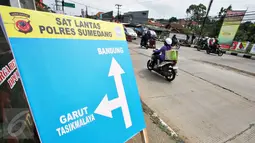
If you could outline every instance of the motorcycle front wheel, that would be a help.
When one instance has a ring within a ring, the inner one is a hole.
[[[210,49],[206,49],[206,53],[209,54],[210,54]]]
[[[151,60],[148,60],[147,65],[147,69],[151,71],[153,69]]]
[[[218,52],[218,56],[222,56],[223,54],[223,53],[220,49]]]
[[[178,49],[180,49],[180,44],[177,44],[176,47]]]

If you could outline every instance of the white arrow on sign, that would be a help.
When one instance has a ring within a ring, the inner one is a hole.
[[[112,58],[112,60],[109,73],[108,76],[114,76],[115,84],[117,89],[118,97],[110,101],[109,102],[108,97],[106,94],[103,99],[96,109],[94,113],[99,114],[107,117],[112,118],[112,110],[116,109],[120,107],[121,107],[124,120],[126,128],[128,128],[133,125],[132,124],[132,123],[128,106],[125,93],[123,84],[122,80],[121,75],[125,73],[121,67],[115,59],[116,58]]]

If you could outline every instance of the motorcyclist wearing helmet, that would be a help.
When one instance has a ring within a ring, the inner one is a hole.
[[[148,31],[144,31],[144,33],[141,39],[140,45],[142,46],[140,47],[145,46],[146,48],[149,38],[150,40],[150,35],[151,37],[149,30]]]
[[[152,51],[155,53],[160,53],[156,56],[156,60],[154,61],[157,61],[157,65],[165,60],[166,51],[171,50],[171,46],[172,42],[171,38],[166,38],[164,42],[164,46],[162,47],[160,48],[162,49]]]
[[[219,47],[219,42],[217,36],[215,36],[213,46],[213,50],[216,51]]]

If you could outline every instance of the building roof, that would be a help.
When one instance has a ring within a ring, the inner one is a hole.
[[[151,30],[158,31],[170,31],[168,29],[162,28],[155,26],[149,25],[147,25],[145,26]]]
[[[149,19],[148,24],[150,24],[151,25],[160,27],[164,27],[166,25],[164,25],[159,22],[157,22],[150,20]]]
[[[99,16],[105,12],[99,12],[95,15],[98,17],[101,17]]]

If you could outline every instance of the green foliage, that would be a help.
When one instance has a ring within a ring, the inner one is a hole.
[[[190,30],[188,28],[184,28],[183,30],[183,34],[192,34]]]
[[[235,38],[235,40],[240,41],[249,41],[255,43],[255,23],[248,21],[249,22],[241,23],[241,24]]]
[[[206,11],[207,9],[205,5],[201,4],[197,5],[193,4],[191,5],[186,9],[186,13],[189,14],[190,14],[190,19],[193,21],[197,21],[195,22],[201,23],[206,14]]]
[[[179,20],[175,17],[171,17],[169,20],[169,23],[176,22]]]
[[[203,34],[207,36],[212,37],[218,36],[220,31],[225,17],[228,10],[232,10],[232,6],[230,5],[229,7],[225,8],[222,7],[219,12],[217,17],[215,17],[207,18],[206,22],[205,23],[204,32]]]

